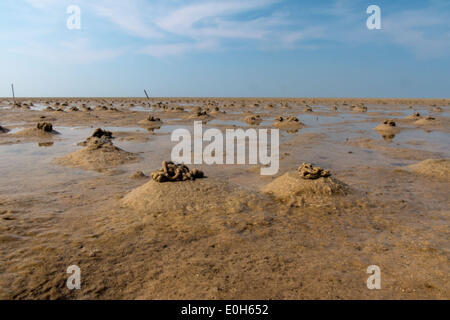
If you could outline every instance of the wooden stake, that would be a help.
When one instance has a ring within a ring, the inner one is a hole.
[[[146,90],[144,88],[144,92],[149,102],[148,105],[149,103],[149,108],[151,106],[150,99],[148,95]]]
[[[16,106],[15,97],[14,88],[13,84],[11,84],[13,99],[14,108]]]

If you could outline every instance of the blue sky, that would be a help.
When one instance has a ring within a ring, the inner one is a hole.
[[[383,1],[337,0],[321,1],[305,0],[229,0],[215,1],[193,0],[1,0],[0,5],[0,96],[10,96],[10,84],[15,83],[17,96],[142,96],[145,88],[152,96],[297,97],[450,97],[450,0],[387,0]],[[367,30],[367,6],[375,4],[381,7],[382,30]],[[81,30],[69,30],[66,26],[68,5],[78,5],[81,10]]]

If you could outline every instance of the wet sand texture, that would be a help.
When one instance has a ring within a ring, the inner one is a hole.
[[[251,203],[256,203],[259,197],[256,192],[247,191],[233,184],[215,179],[199,179],[194,181],[183,181],[167,183],[160,183],[152,180],[132,191],[124,197],[122,204],[139,211],[156,212],[177,212],[188,211],[207,212],[211,210],[221,209],[230,212],[239,212],[243,210]]]
[[[419,163],[408,166],[407,168],[413,172],[422,175],[445,179],[450,181],[450,159],[428,159]]]
[[[449,169],[450,99],[444,99],[197,98],[17,98],[18,109],[11,99],[0,99],[1,126],[10,130],[0,135],[0,299],[393,299],[450,299],[449,263],[450,175]],[[260,176],[261,164],[169,166],[166,173],[160,162],[171,157],[171,133],[179,127],[192,131],[196,117],[203,117],[204,128],[216,128],[224,133],[231,126],[244,129],[255,125],[254,119],[263,119],[257,128],[270,129],[280,125],[279,172],[274,176]],[[82,290],[69,290],[66,286],[67,266],[79,265],[82,273]],[[382,290],[369,290],[366,286],[368,265],[381,267]],[[161,119],[161,128],[138,123],[149,118]],[[191,180],[199,174],[194,169],[204,171],[207,177]],[[151,178],[152,171],[157,179],[176,180],[159,182]],[[280,115],[284,118],[278,125],[273,119]],[[396,126],[383,122],[387,119],[394,121]],[[368,106],[358,113],[356,106]],[[382,123],[381,131],[373,130]]]

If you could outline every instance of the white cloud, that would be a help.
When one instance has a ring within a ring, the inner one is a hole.
[[[427,10],[412,10],[390,15],[385,19],[383,28],[393,43],[406,47],[413,51],[415,55],[421,58],[432,58],[450,55],[450,29],[447,16],[438,11],[437,8],[431,8]],[[446,32],[439,31],[435,28],[447,28]]]
[[[409,4],[405,3],[402,8],[393,9],[388,4],[381,6],[382,30],[369,31],[365,26],[366,13],[364,3],[351,0],[336,0],[332,5],[315,10],[314,13],[325,16],[324,23],[326,31],[322,33],[323,39],[352,45],[364,45],[369,43],[381,46],[389,46],[396,45],[408,49],[416,58],[426,59],[449,56],[450,52],[450,26],[448,22],[450,11],[450,3],[446,0],[422,1],[419,8],[412,10]],[[318,22],[313,22],[309,27],[318,26]],[[291,36],[295,38],[295,33]]]
[[[192,1],[166,0],[95,0],[77,0],[77,4],[84,10],[89,11],[126,33],[147,42],[141,52],[156,57],[162,57],[168,55],[181,55],[188,52],[196,52],[241,47],[245,45],[254,48],[272,48],[284,49],[312,47],[311,40],[326,40],[345,44],[360,45],[372,42],[387,45],[395,44],[407,48],[417,57],[428,58],[444,56],[450,53],[450,33],[448,21],[449,7],[448,1],[435,0],[424,3],[421,10],[398,9],[390,11],[382,7],[382,22],[383,30],[369,33],[365,28],[366,11],[361,9],[363,1],[357,2],[350,0],[336,0],[330,4],[319,4],[309,7],[305,11],[291,12],[288,5],[279,0],[196,0]],[[27,0],[27,3],[35,8],[54,8],[68,2],[60,0]],[[116,51],[102,50],[103,54]],[[95,51],[89,54],[95,60]]]
[[[184,43],[162,44],[149,45],[142,49],[139,53],[150,55],[157,58],[161,58],[169,56],[179,55],[191,52],[206,51],[212,51],[218,49],[218,44],[213,41],[206,41],[204,42]]]
[[[21,54],[37,57],[44,60],[49,61],[67,64],[85,64],[109,60],[117,57],[123,54],[125,50],[111,49],[100,49],[92,47],[89,40],[85,38],[79,38],[74,40],[61,42],[57,45],[53,47],[39,43],[29,43],[26,48],[20,47],[11,49],[11,51]]]
[[[56,5],[61,3],[61,1],[59,0],[27,0],[27,3],[32,6],[32,7],[41,9],[44,8]]]
[[[284,32],[281,36],[283,42],[289,45],[290,44],[291,45],[299,41],[310,39],[317,39],[324,38],[326,33],[326,31],[324,27],[316,26],[318,27],[312,27],[304,28],[306,29],[300,31]]]
[[[238,1],[233,0],[229,1],[206,1],[182,7],[157,20],[156,22],[158,26],[167,31],[177,34],[185,34],[190,35],[195,34],[195,30],[200,30],[200,34],[203,28],[194,26],[197,23],[209,19],[216,20],[215,22],[222,21],[218,18],[249,11],[263,8],[276,2],[275,0],[256,0]],[[214,29],[210,27],[209,30]]]
[[[162,36],[162,34],[148,23],[148,20],[146,23],[144,12],[146,12],[147,5],[143,2],[129,1],[97,1],[88,4],[94,11],[98,15],[107,19],[118,26],[118,27],[135,36],[145,38],[158,38]]]

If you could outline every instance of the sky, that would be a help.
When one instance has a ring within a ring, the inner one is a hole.
[[[383,1],[343,0],[191,0],[0,0],[0,97],[11,97],[11,82],[15,87],[16,95],[24,97],[141,97],[145,88],[153,97],[383,97],[450,98],[450,0],[387,0]],[[368,30],[366,22],[370,16],[366,9],[371,5],[378,5],[381,11],[381,29]],[[80,29],[68,28],[67,21],[73,22],[73,11],[67,9],[74,5],[80,9]]]

